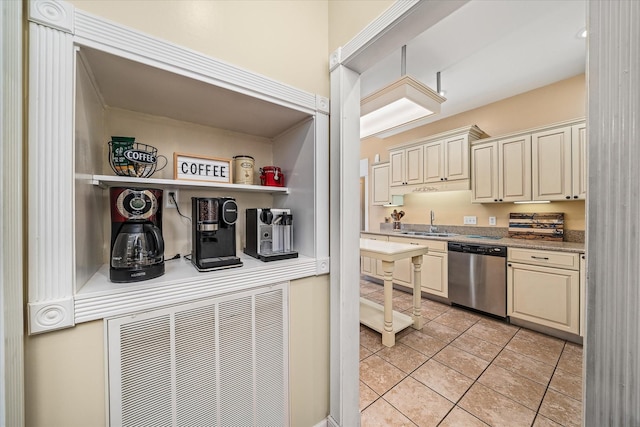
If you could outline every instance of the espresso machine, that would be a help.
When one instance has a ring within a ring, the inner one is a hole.
[[[110,189],[111,223],[110,267],[109,273],[110,281],[118,283],[126,283],[146,280],[158,277],[164,274],[165,270],[164,259],[164,242],[161,229],[162,225],[162,190],[138,188],[115,187]]]
[[[236,255],[236,240],[235,225],[238,215],[236,201],[232,198],[204,198],[192,197],[192,249],[191,260],[197,271],[208,271],[243,266],[242,262]]]
[[[293,250],[293,216],[290,209],[256,208],[246,209],[246,245],[244,252],[249,255],[264,261],[272,261],[299,257],[298,253]]]

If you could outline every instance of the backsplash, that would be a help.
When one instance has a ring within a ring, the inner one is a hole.
[[[493,237],[509,238],[509,231],[508,227],[494,227],[447,225],[437,225],[437,232],[453,233],[463,235],[477,235]],[[564,229],[564,242],[585,243],[585,232],[582,230],[570,230]],[[430,224],[417,224],[401,223],[401,231],[429,231]],[[380,223],[380,231],[385,232],[393,232],[393,223]]]

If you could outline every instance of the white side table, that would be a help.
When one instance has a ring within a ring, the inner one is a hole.
[[[395,345],[395,334],[409,326],[419,330],[423,328],[423,319],[421,315],[421,267],[423,255],[428,252],[428,246],[364,239],[360,238],[360,255],[381,260],[384,274],[384,306],[360,297],[360,322],[382,334],[382,343],[389,348]],[[392,280],[395,261],[407,258],[411,258],[414,268],[413,283],[414,287],[413,294],[413,307],[412,316],[393,311],[392,300],[392,293],[393,287]]]

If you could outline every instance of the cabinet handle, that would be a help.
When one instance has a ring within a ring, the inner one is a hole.
[[[440,180],[443,181],[445,179],[441,177]]]
[[[498,199],[494,199],[494,202],[498,202]]]
[[[574,199],[578,199],[580,197],[576,195],[573,196]]]
[[[500,202],[504,201],[502,200],[504,199],[499,199]]]
[[[570,196],[566,196],[566,199],[570,199],[571,197]]]
[[[547,257],[540,257],[536,256],[532,256],[530,257],[534,259],[545,260],[549,260],[549,258]]]
[[[581,259],[585,259],[585,255],[581,255]]]
[[[512,264],[510,263],[507,264],[508,267],[512,267]]]

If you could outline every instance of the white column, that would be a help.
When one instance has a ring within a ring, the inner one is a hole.
[[[331,317],[330,402],[329,426],[360,426],[359,403],[359,267],[359,172],[360,143],[359,138],[359,120],[344,120],[347,112],[359,115],[359,75],[343,66],[339,65],[331,71],[331,102],[330,174],[331,178],[330,189],[331,212],[330,217],[331,286],[330,291]]]
[[[587,239],[587,319],[585,343],[584,422],[585,426],[624,425],[639,425],[640,417],[640,287],[638,283],[640,275],[640,173],[640,44],[640,1],[626,1],[592,0],[587,2],[588,14],[588,152]]]
[[[53,1],[30,1],[29,6],[29,86],[28,147],[26,163],[28,170],[28,190],[26,220],[28,255],[28,298],[29,332],[33,333],[73,326],[74,246],[73,212],[74,208],[73,188],[74,166],[73,102],[74,92],[73,17],[73,8],[66,3]]]
[[[22,200],[23,194],[22,179],[23,175],[22,88],[22,3],[17,1],[2,2],[0,9],[0,77],[2,90],[0,97],[0,133],[2,140],[0,144],[0,177],[2,175],[0,213],[0,344],[0,406],[0,426],[24,426],[23,301],[23,270],[22,241],[23,219]]]

